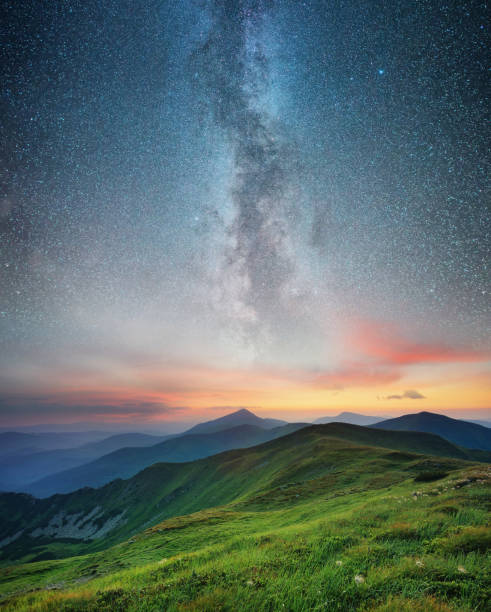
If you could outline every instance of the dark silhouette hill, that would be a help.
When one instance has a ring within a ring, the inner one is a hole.
[[[325,424],[335,422],[340,422],[364,426],[371,425],[383,420],[383,417],[379,417],[350,412],[345,411],[335,416],[329,416],[317,418],[314,422],[316,424]]]
[[[419,413],[406,415],[396,418],[383,421],[373,425],[374,428],[381,429],[403,431],[415,431],[431,433],[435,434],[457,445],[472,449],[491,450],[491,429],[478,424],[465,421],[458,419],[454,419],[444,415],[427,412],[421,412]]]

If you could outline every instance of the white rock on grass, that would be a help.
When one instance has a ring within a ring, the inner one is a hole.
[[[86,514],[82,512],[72,514],[68,514],[63,511],[59,512],[53,516],[46,527],[38,527],[29,534],[33,537],[39,537],[46,536],[54,538],[69,538],[82,540],[99,538],[122,523],[127,522],[123,518],[126,512],[125,508],[121,513],[110,518],[101,526],[95,521],[103,515],[103,509],[99,506],[97,506]]]

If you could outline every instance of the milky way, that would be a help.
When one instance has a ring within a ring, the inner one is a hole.
[[[4,2],[2,103],[1,290],[2,391],[7,412],[12,398],[47,393],[47,385],[72,375],[93,377],[93,389],[139,380],[138,367],[274,368],[330,375],[375,359],[353,352],[352,331],[368,324],[390,330],[414,344],[429,343],[482,354],[489,350],[489,214],[486,61],[487,23],[484,2],[443,5],[437,2],[245,0],[235,2],[90,0],[59,3]]]
[[[251,2],[244,5],[238,3],[225,8],[218,3],[212,10],[212,26],[205,44],[195,51],[195,61],[214,120],[225,132],[231,144],[234,170],[230,193],[235,215],[229,228],[230,245],[226,251],[225,266],[220,271],[223,298],[233,306],[232,315],[241,318],[247,334],[273,326],[281,317],[283,291],[294,266],[287,244],[293,229],[288,224],[288,214],[291,202],[287,192],[293,178],[289,175],[288,150],[263,99],[271,87],[268,60],[263,43],[266,2]],[[256,341],[269,341],[261,333]]]

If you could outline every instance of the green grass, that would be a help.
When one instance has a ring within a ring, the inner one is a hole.
[[[291,435],[290,445],[281,440],[245,450],[226,453],[177,468],[170,484],[159,482],[163,466],[154,466],[136,477],[141,498],[135,508],[142,511],[152,488],[158,501],[179,487],[187,489],[168,501],[167,519],[111,546],[111,537],[104,538],[104,549],[77,556],[6,566],[0,572],[0,609],[21,611],[80,610],[204,611],[211,610],[291,611],[324,610],[411,610],[458,611],[485,610],[490,597],[489,518],[491,469],[486,465],[367,446],[320,435],[315,429]],[[73,549],[73,543],[53,541],[45,543],[46,549],[61,556]],[[416,482],[417,475],[440,471],[438,480]],[[89,549],[102,543],[85,543]]]

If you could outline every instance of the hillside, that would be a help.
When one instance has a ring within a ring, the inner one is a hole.
[[[57,495],[41,500],[20,494],[0,494],[0,540],[14,539],[2,549],[2,559],[15,559],[29,551],[32,557],[60,551],[52,544],[57,540],[72,539],[63,546],[64,554],[72,554],[100,548],[121,540],[133,533],[166,518],[240,500],[244,496],[257,496],[270,489],[328,476],[329,488],[343,488],[355,481],[360,484],[372,478],[371,460],[375,461],[373,468],[377,473],[382,465],[393,466],[393,456],[403,472],[412,464],[418,471],[425,462],[418,452],[440,457],[431,461],[429,465],[437,465],[440,470],[465,465],[466,453],[432,434],[405,432],[390,432],[343,424],[334,424],[308,427],[259,446],[215,455],[198,461],[178,464],[160,463],[151,466],[128,480],[116,480],[99,489],[84,488],[66,495]],[[347,468],[354,465],[356,469],[351,475]],[[383,487],[389,482],[384,477],[380,482]]]
[[[9,454],[0,457],[1,489],[8,491],[22,491],[26,485],[49,475],[60,471],[60,466],[69,469],[94,460],[117,449],[129,446],[148,446],[156,444],[170,436],[155,436],[137,433],[113,435],[103,439],[71,448],[62,448],[37,452],[29,452],[25,447],[21,454],[15,455]]]
[[[335,422],[349,423],[350,424],[365,426],[373,424],[385,419],[383,417],[379,417],[350,412],[342,412],[335,416],[329,416],[317,418],[314,422],[316,424],[325,424]]]
[[[242,425],[249,425],[265,429],[270,429],[286,425],[286,421],[275,419],[259,417],[247,409],[241,409],[234,412],[213,420],[198,424],[185,432],[187,434],[195,434],[212,433],[228,429]]]
[[[243,425],[212,433],[180,435],[155,445],[141,448],[122,448],[103,456],[92,462],[54,474],[24,487],[24,491],[39,497],[45,497],[57,493],[66,493],[86,486],[99,487],[117,478],[128,478],[145,468],[157,462],[183,462],[190,461],[235,448],[242,448],[255,445],[295,431],[305,424],[289,424],[280,428],[266,429],[250,425]]]
[[[144,610],[194,611],[231,610],[349,610],[443,612],[485,610],[486,601],[486,548],[490,545],[485,506],[491,480],[489,467],[451,458],[426,456],[400,449],[416,444],[423,448],[436,439],[428,434],[378,431],[374,439],[380,446],[361,444],[375,430],[335,424],[305,428],[285,437],[248,449],[231,451],[186,464],[156,464],[127,481],[118,480],[98,490],[87,489],[42,500],[19,494],[0,494],[0,522],[3,540],[2,557],[4,565],[17,559],[34,562],[5,568],[0,575],[1,608],[18,612]],[[453,446],[443,441],[441,448],[450,451]],[[10,544],[4,542],[10,529]]]
[[[485,427],[481,425],[451,418],[443,415],[426,412],[421,412],[416,414],[409,414],[397,418],[385,420],[374,425],[372,427],[380,429],[403,431],[416,431],[436,434],[457,445],[472,449],[491,450],[491,429]]]

